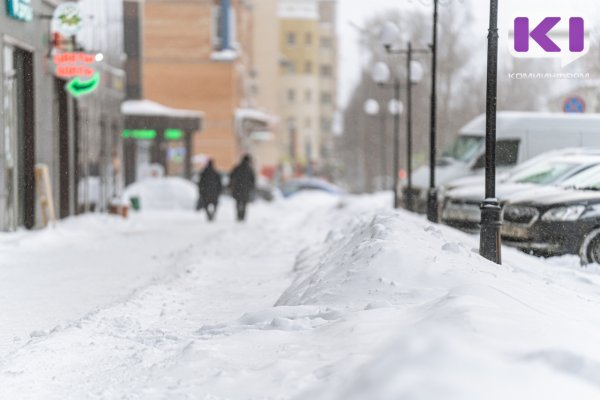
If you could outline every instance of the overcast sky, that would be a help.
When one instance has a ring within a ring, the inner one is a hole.
[[[432,15],[432,0],[339,0],[339,18],[338,31],[340,42],[340,105],[344,106],[360,74],[360,58],[358,42],[358,32],[350,23],[362,26],[366,20],[375,15],[390,9],[402,10],[412,8],[419,8]],[[599,20],[600,10],[600,0],[500,0],[500,27],[505,33],[511,17],[520,16],[555,16],[568,17],[575,16],[590,17],[594,20]],[[485,0],[440,0],[441,7],[464,7],[469,5],[472,9],[475,20],[475,29],[484,39],[487,35],[487,29],[489,17],[489,1]],[[483,52],[482,65],[485,64],[485,52]],[[586,25],[590,22],[586,17]],[[503,46],[508,48],[505,41]],[[501,38],[505,37],[501,31]]]

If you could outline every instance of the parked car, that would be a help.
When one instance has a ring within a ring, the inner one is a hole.
[[[496,188],[496,196],[502,206],[510,196],[523,192],[527,192],[535,189],[539,186],[559,184],[590,168],[600,164],[600,152],[593,150],[589,152],[580,149],[561,152],[552,152],[547,156],[543,155],[536,158],[534,162],[528,162],[516,168],[504,178],[503,182],[498,184]],[[456,188],[445,193],[442,209],[442,223],[470,232],[478,231],[481,216],[480,211],[480,204],[485,195],[483,182],[475,185]]]
[[[558,187],[550,187],[540,191],[516,196],[503,208],[503,225],[501,231],[504,243],[530,253],[543,256],[552,256],[568,254],[580,254],[583,263],[600,263],[600,165],[585,171],[564,182]]]
[[[568,114],[521,112],[499,112],[497,116],[497,146],[496,159],[499,173],[547,151],[569,147],[579,147],[600,148],[600,114],[572,115]],[[436,182],[438,186],[462,177],[481,174],[485,164],[485,115],[481,115],[463,127],[454,143],[437,162],[436,173]],[[425,212],[430,173],[427,165],[416,170],[413,175],[413,188],[416,200],[416,209],[421,212]],[[404,199],[406,188],[402,186],[401,191]]]
[[[325,192],[330,194],[339,195],[345,194],[345,191],[339,187],[324,180],[317,178],[298,178],[296,179],[292,179],[285,182],[281,185],[280,190],[284,197],[290,197],[302,191],[318,191]]]

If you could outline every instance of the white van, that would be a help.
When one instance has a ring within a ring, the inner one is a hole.
[[[547,151],[569,147],[600,148],[600,114],[572,114],[525,112],[497,112],[497,137],[496,158],[497,168],[499,172]],[[455,179],[483,173],[485,165],[485,115],[481,115],[462,128],[458,137],[450,148],[441,154],[436,167],[436,185],[439,187]],[[429,185],[429,166],[424,166],[413,172],[413,188],[417,196],[417,211],[425,212],[426,207],[427,192]],[[405,187],[401,190],[404,194]]]

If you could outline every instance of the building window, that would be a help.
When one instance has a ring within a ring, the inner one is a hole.
[[[304,124],[306,129],[310,129],[312,126],[312,121],[310,117],[307,117],[305,120],[305,124]]]
[[[331,65],[329,65],[323,64],[325,65],[321,65],[320,70],[321,76],[326,77],[330,77],[333,75],[333,71]]]
[[[232,50],[236,49],[236,17],[235,10],[231,5],[231,1],[222,1],[217,3],[213,6],[212,13],[212,21],[211,25],[212,29],[213,47],[215,51]]]
[[[290,46],[295,46],[296,42],[296,34],[293,32],[288,32],[287,35],[287,45]]]
[[[321,130],[324,132],[328,132],[330,131],[332,127],[332,123],[330,119],[326,118],[321,118]]]
[[[292,103],[295,102],[296,96],[295,90],[293,89],[289,89],[287,92],[287,98],[288,102]]]
[[[310,90],[306,90],[305,93],[305,100],[308,104],[309,103],[312,101],[312,92]]]
[[[296,67],[295,62],[289,60],[284,63],[285,72],[286,70],[288,74],[295,74],[296,72]]]
[[[331,49],[333,46],[332,39],[329,37],[321,37],[320,44],[321,48],[326,49]]]
[[[312,74],[313,70],[312,63],[313,62],[307,61],[305,63],[305,73],[308,74]]]
[[[321,95],[321,103],[324,104],[331,104],[332,102],[332,97],[331,93],[327,92],[322,92]]]
[[[305,38],[305,44],[309,46],[310,45],[312,45],[313,37],[311,33],[306,33]]]

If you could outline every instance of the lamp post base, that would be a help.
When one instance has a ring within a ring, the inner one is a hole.
[[[438,223],[439,221],[438,213],[437,188],[430,188],[428,192],[427,205],[427,217],[430,222]]]
[[[502,224],[501,221],[501,207],[496,199],[486,199],[481,205],[481,220],[480,243],[480,255],[489,260],[498,264],[501,264],[501,238],[500,229]]]
[[[407,210],[411,212],[414,212],[414,199],[415,195],[414,191],[411,187],[407,187],[404,192],[405,204],[406,211]]]

